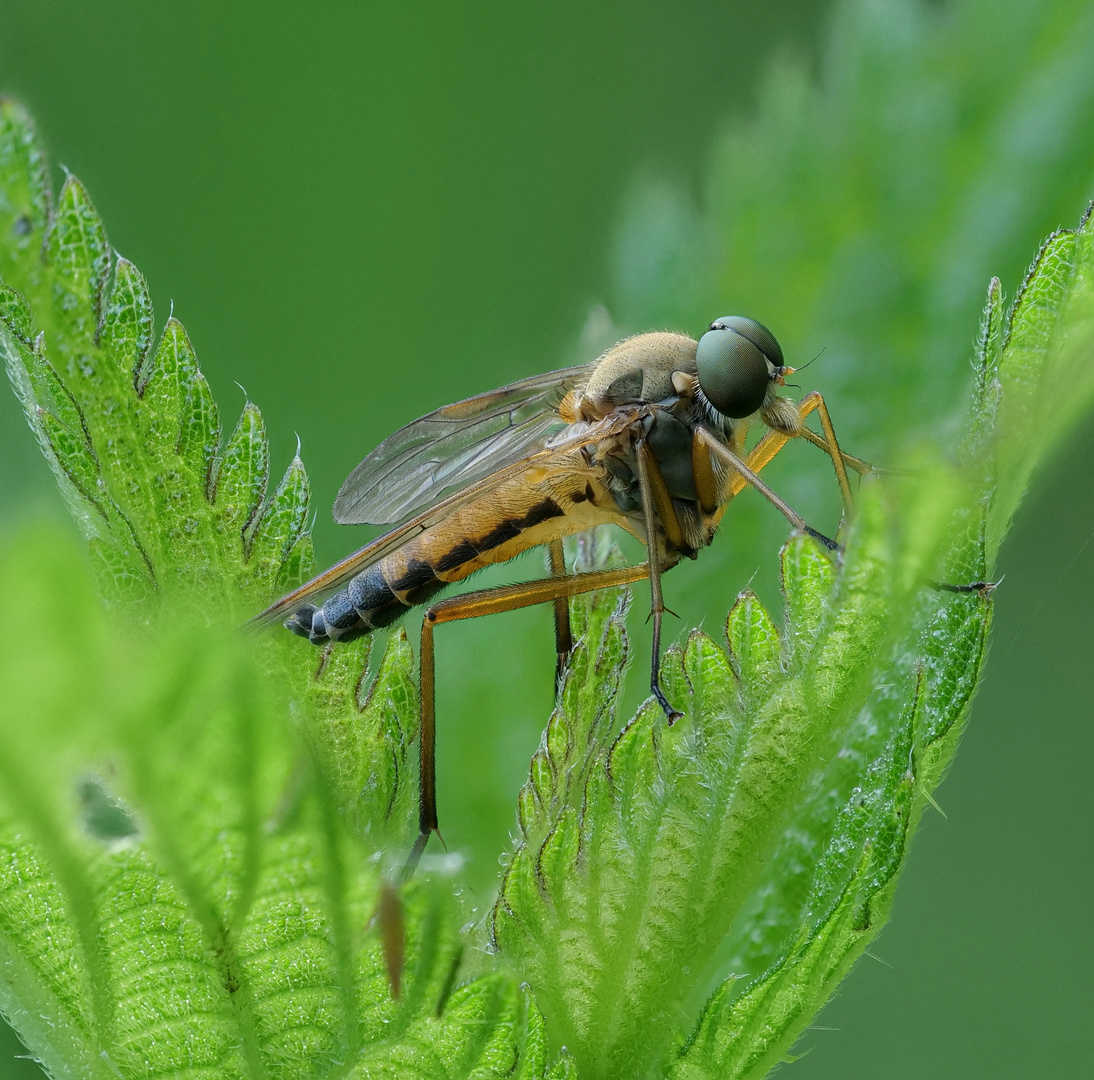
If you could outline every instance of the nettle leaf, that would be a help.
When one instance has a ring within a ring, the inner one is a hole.
[[[419,878],[400,891],[400,998],[393,999],[383,927],[379,926],[380,868],[344,824],[329,796],[323,763],[302,750],[301,734],[242,644],[189,629],[154,636],[107,618],[72,541],[48,532],[6,546],[0,565],[0,583],[14,603],[39,613],[47,625],[64,622],[68,634],[31,638],[10,622],[0,634],[0,679],[14,707],[0,722],[0,945],[8,962],[0,988],[0,1005],[53,1076],[110,1077],[177,1072],[223,1076],[327,1076],[398,1060],[411,1046],[428,1044],[452,1066],[446,1075],[469,1076],[485,1061],[524,1061],[542,1023],[510,980],[462,984],[460,912],[447,880]],[[109,828],[89,815],[88,785],[115,811]]]
[[[398,891],[384,881],[380,851],[412,834],[417,789],[408,750],[417,734],[417,701],[406,635],[393,635],[371,681],[368,645],[319,653],[279,635],[253,639],[237,630],[242,619],[311,572],[307,475],[298,455],[269,492],[270,453],[261,412],[249,401],[223,444],[220,414],[183,324],[172,316],[157,337],[149,288],[137,268],[111,250],[103,224],[78,179],[67,175],[53,211],[44,166],[27,116],[7,101],[0,109],[0,345],[11,382],[89,547],[91,568],[112,612],[97,601],[86,560],[50,532],[8,544],[0,559],[0,588],[23,617],[0,628],[0,684],[6,705],[0,723],[0,1009],[53,1077],[188,1075],[297,1078],[399,1071],[406,1055],[436,1058],[453,1078],[513,1064],[524,1077],[546,1074],[544,1025],[529,996],[504,976],[465,982],[462,913],[447,880],[421,878]]]
[[[1006,316],[997,280],[990,285],[977,364],[975,395],[960,467],[924,462],[920,474],[865,483],[841,561],[806,537],[793,536],[782,553],[783,633],[751,592],[742,593],[726,620],[729,651],[698,630],[663,659],[665,692],[686,717],[670,728],[656,705],[648,701],[618,737],[614,726],[589,721],[613,711],[620,676],[610,658],[626,654],[625,634],[603,598],[575,605],[588,631],[578,643],[560,708],[552,718],[518,805],[523,837],[511,860],[491,920],[492,944],[533,986],[550,1030],[572,1053],[582,1076],[762,1077],[780,1062],[885,921],[914,824],[953,756],[979,678],[991,617],[991,587],[956,592],[930,583],[982,583],[1031,471],[1060,435],[1046,424],[1066,370],[1076,416],[1094,397],[1094,228],[1089,213],[1080,227],[1048,239]],[[597,704],[570,714],[566,700]]]
[[[540,746],[530,764],[529,780],[522,789],[518,801],[518,819],[524,839],[523,858],[543,841],[559,808],[582,790],[597,748],[617,730],[614,703],[628,658],[623,621],[631,597],[625,589],[602,590],[586,602],[572,606],[571,630],[575,641],[581,644],[572,653],[557,709],[551,715]],[[622,554],[609,538],[605,529],[584,534],[579,541],[574,572],[583,572],[594,568],[624,565]],[[605,687],[611,687],[611,693],[604,695]]]
[[[175,317],[168,320],[157,345],[149,289],[136,267],[111,251],[104,227],[79,180],[69,175],[42,230],[40,261],[35,266],[23,259],[8,270],[3,295],[5,361],[27,416],[55,470],[70,505],[97,551],[104,590],[113,597],[160,594],[170,609],[228,607],[234,613],[248,613],[269,599],[278,585],[308,570],[297,557],[304,535],[308,491],[306,475],[298,459],[290,465],[284,481],[265,505],[269,455],[261,413],[249,403],[222,449],[219,413],[184,327]],[[28,162],[40,162],[27,119],[9,102],[0,116],[4,158],[10,165],[2,187],[16,194],[26,190]],[[253,527],[262,511],[265,523],[258,565],[248,566]],[[15,224],[34,219],[22,201],[10,197]]]
[[[37,280],[39,255],[50,214],[51,195],[45,156],[38,142],[32,122],[21,105],[9,99],[1,99],[0,104],[0,127],[4,134],[0,141],[0,174],[5,178],[0,190],[0,269],[0,276],[5,282]]]
[[[401,1032],[399,1042],[367,1051],[349,1076],[363,1078],[391,1078],[395,1080],[430,1080],[437,1077],[496,1077],[542,1078],[547,1076],[547,1049],[543,1023],[528,988],[519,988],[510,976],[497,975],[477,980],[454,991],[447,1003],[442,1017],[425,1017]]]

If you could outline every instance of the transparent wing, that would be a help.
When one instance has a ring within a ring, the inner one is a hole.
[[[618,433],[635,422],[635,413],[626,413],[620,410],[594,423],[573,425],[573,432],[544,448],[508,465],[431,505],[414,517],[372,541],[361,549],[280,599],[250,620],[248,625],[259,628],[280,622],[306,602],[315,602],[339,588],[351,579],[424,531],[438,524],[457,510],[529,470],[572,469],[572,462],[567,455],[577,448]]]
[[[584,365],[550,372],[448,405],[416,420],[390,435],[355,468],[338,493],[333,510],[336,522],[386,524],[399,521],[440,501],[451,489],[467,487],[535,452],[567,425],[554,411],[568,392],[586,381],[591,367]]]

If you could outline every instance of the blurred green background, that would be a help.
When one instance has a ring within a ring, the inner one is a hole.
[[[589,358],[616,335],[668,325],[697,334],[713,316],[746,312],[771,324],[795,364],[825,349],[802,388],[824,390],[847,449],[890,465],[918,438],[954,445],[983,290],[994,272],[1011,294],[1044,233],[1076,222],[1094,188],[1094,13],[1087,2],[821,3],[557,3],[545,11],[490,1],[471,5],[206,4],[2,0],[0,4],[0,88],[30,106],[52,158],[84,179],[117,247],[149,277],[160,325],[172,306],[189,331],[228,425],[248,394],[266,414],[277,470],[288,463],[299,435],[315,493],[317,557],[329,563],[368,535],[334,526],[327,510],[344,476],[383,435],[430,408],[528,374]],[[1094,599],[1094,424],[1040,480],[1002,554],[996,628],[987,678],[956,766],[915,844],[891,924],[802,1043],[794,1078],[1082,1075],[1090,1071],[1086,1026],[1094,1006],[1091,841],[1091,604]],[[549,613],[533,611],[447,628],[439,640],[440,808],[448,847],[466,854],[468,889],[488,904],[518,791],[549,707],[553,661]],[[748,580],[777,608],[776,554],[785,526],[746,494],[711,551],[665,580],[669,602],[684,622],[714,627]],[[0,528],[63,509],[12,398],[0,392]],[[790,447],[771,479],[819,528],[833,527],[838,505],[829,469],[808,447]],[[642,699],[642,594],[631,621],[638,657],[628,701]],[[13,1043],[0,1051],[0,1077],[35,1073]],[[538,573],[536,556],[493,579]]]

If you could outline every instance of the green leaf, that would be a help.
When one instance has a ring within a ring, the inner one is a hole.
[[[152,303],[145,280],[136,267],[128,260],[119,256],[116,261],[114,281],[107,312],[100,336],[100,345],[105,352],[112,356],[117,367],[123,371],[129,367],[133,388],[138,390],[148,381],[144,367],[154,340],[154,327]]]
[[[741,693],[747,704],[753,704],[782,669],[778,630],[756,595],[749,589],[740,595],[727,616],[725,632],[735,673],[741,684]]]
[[[574,1054],[584,1077],[647,1071],[682,1076],[765,1076],[784,1056],[886,919],[913,825],[953,756],[979,678],[990,622],[990,587],[952,593],[928,581],[978,582],[992,573],[991,523],[1003,530],[1029,474],[1055,437],[1044,433],[1044,418],[1064,357],[1079,386],[1087,385],[1094,353],[1084,336],[1094,301],[1087,288],[1094,265],[1090,215],[1078,230],[1052,240],[1035,263],[1003,325],[997,281],[991,284],[964,466],[946,468],[925,462],[922,474],[865,484],[840,564],[806,537],[793,537],[782,553],[786,629],[780,644],[770,618],[750,592],[730,612],[727,628],[734,663],[705,635],[693,634],[684,653],[671,649],[661,668],[667,694],[687,717],[669,729],[659,709],[647,703],[616,740],[610,728],[591,742],[591,765],[579,787],[550,786],[558,767],[534,769],[535,800],[521,798],[522,823],[535,807],[538,827],[513,854],[493,918],[493,943],[531,981],[549,1024]],[[608,712],[619,687],[589,663],[593,642],[580,642],[573,668],[594,675],[587,697]],[[692,1009],[699,1015],[689,1038],[678,1038]],[[1016,481],[996,492],[996,478],[1006,471]],[[732,971],[700,1010],[708,987]]]
[[[67,332],[62,339],[61,353],[65,358],[64,372],[72,377],[78,373],[87,379],[94,379],[98,374],[92,349],[99,330],[104,292],[112,260],[105,229],[81,183],[69,174],[62,188],[55,211],[50,216],[44,243],[43,259],[52,269],[52,297],[55,321],[64,324]]]
[[[545,1076],[546,1052],[542,1021],[529,994],[504,976],[493,976],[457,989],[450,999],[440,1020],[428,1016],[407,1029],[398,1045],[366,1053],[350,1075],[359,1078],[388,1077],[400,1080],[443,1078],[447,1080],[484,1076],[513,1076],[538,1080]]]
[[[488,1063],[523,1061],[535,1027],[540,1064],[523,1075],[543,1076],[543,1026],[525,994],[505,979],[453,989],[464,947],[457,928],[463,920],[446,881],[421,878],[402,892],[406,938],[401,1001],[392,1000],[375,912],[380,869],[333,799],[329,763],[337,746],[310,745],[275,699],[243,639],[183,628],[151,634],[107,616],[95,599],[87,568],[69,541],[48,531],[2,550],[0,582],[13,604],[66,631],[32,638],[10,619],[0,634],[0,681],[10,705],[0,726],[0,947],[8,961],[0,999],[27,1044],[56,1076],[152,1075],[175,1069],[209,1070],[223,1076],[325,1076],[345,1070],[339,1063],[398,1061],[410,1046],[431,1045],[461,1077]],[[394,651],[363,715],[392,723],[381,708],[405,693],[405,640]],[[98,799],[114,807],[125,827],[90,825],[88,774]],[[403,779],[397,804],[409,820],[414,785]],[[365,741],[382,737],[366,722]]]
[[[1001,398],[999,422],[1005,441],[999,453],[996,473],[998,485],[988,523],[988,552],[992,560],[1039,461],[1059,447],[1065,432],[1088,407],[1094,394],[1094,381],[1086,361],[1094,344],[1094,294],[1091,213],[1089,208],[1079,230],[1059,230],[1045,241],[1017,294],[1003,334],[1003,356],[996,374]]]
[[[505,977],[463,983],[461,912],[445,879],[421,879],[394,895],[402,929],[379,926],[380,848],[412,833],[417,792],[407,748],[417,734],[416,696],[406,636],[395,635],[367,686],[369,646],[322,654],[281,636],[253,639],[236,631],[239,620],[311,570],[307,474],[297,456],[267,498],[269,452],[262,415],[250,402],[222,449],[218,409],[182,323],[170,318],[156,344],[148,285],[133,265],[113,255],[85,189],[68,176],[52,217],[30,220],[45,238],[30,258],[21,246],[6,255],[0,295],[0,343],[10,378],[88,543],[90,564],[115,611],[102,610],[80,553],[51,533],[26,537],[0,550],[0,586],[16,610],[34,618],[8,620],[0,633],[0,948],[4,961],[0,1006],[52,1076],[187,1075],[296,1078],[341,1075],[430,1045],[457,1077],[506,1061],[537,1078],[546,1072],[544,1027],[528,996]],[[8,219],[49,205],[48,192],[28,203],[40,159],[24,114],[8,105],[0,110],[0,174]]]
[[[0,238],[0,276],[7,282],[32,278],[36,275],[38,258],[49,217],[50,195],[46,163],[31,120],[25,109],[14,100],[0,100]]]
[[[226,445],[216,480],[214,500],[218,510],[219,527],[223,531],[234,531],[243,537],[259,511],[265,489],[268,471],[268,446],[263,422],[258,409],[248,402]]]
[[[291,551],[304,534],[309,494],[308,477],[298,454],[290,464],[274,493],[263,507],[255,526],[249,553],[248,564],[255,576],[265,580],[282,578]]]

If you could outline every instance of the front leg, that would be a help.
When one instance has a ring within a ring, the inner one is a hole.
[[[821,394],[813,390],[796,405],[786,399],[777,400],[797,410],[797,422],[790,431],[790,425],[775,424],[748,456],[747,464],[757,474],[776,456],[791,438],[799,437],[825,451],[832,460],[840,487],[845,513],[850,511],[853,500],[847,473],[848,467],[861,475],[878,472],[872,465],[843,451],[839,446],[829,412]],[[819,436],[804,425],[804,419],[814,411],[819,411],[824,437]],[[743,477],[735,477],[731,482],[728,494],[730,498],[741,490],[747,482]]]
[[[696,426],[693,436],[693,461],[699,456],[706,454],[718,459],[735,474],[727,487],[727,492],[722,501],[727,501],[746,484],[750,485],[776,507],[795,528],[807,533],[831,550],[839,550],[839,544],[813,528],[760,478],[750,464],[755,453],[750,457],[748,463],[719,441],[713,433],[701,426]],[[700,489],[699,494],[700,503],[706,497]],[[761,464],[766,464],[773,456],[773,452]],[[712,476],[714,469],[707,467]],[[704,482],[699,478],[699,486]]]

